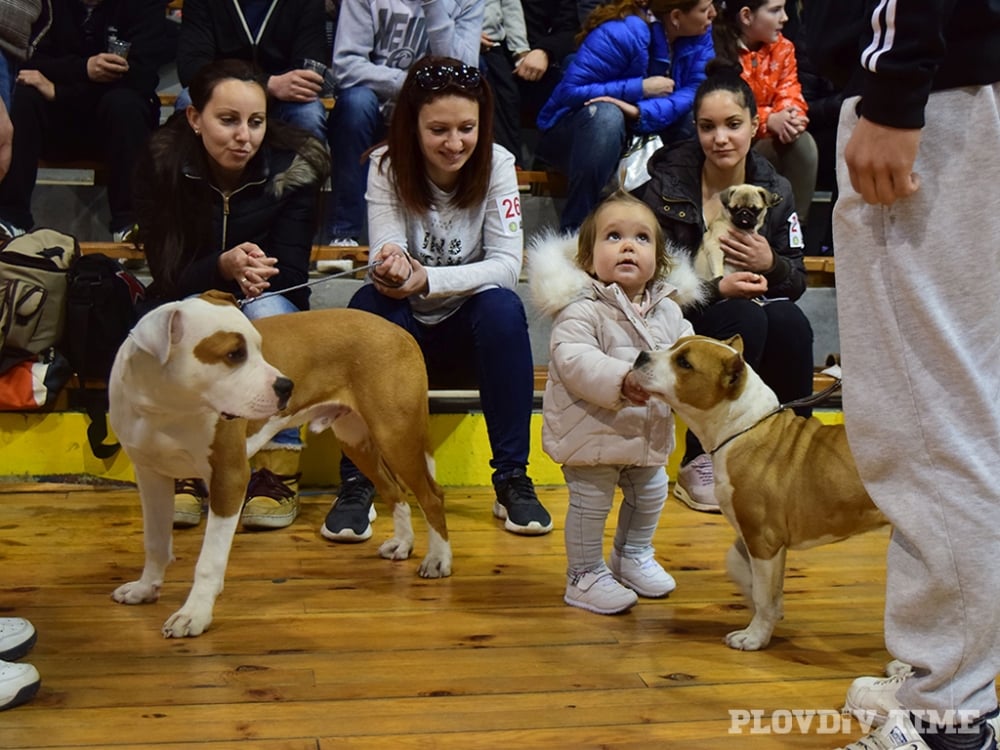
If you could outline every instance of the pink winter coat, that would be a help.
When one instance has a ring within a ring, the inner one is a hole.
[[[556,462],[566,465],[664,466],[674,445],[674,423],[669,406],[656,398],[641,407],[625,400],[621,394],[622,383],[640,351],[667,348],[680,337],[694,332],[675,299],[680,290],[668,282],[655,282],[648,291],[639,312],[617,284],[606,285],[583,272],[571,259],[576,247],[576,238],[550,237],[535,243],[529,252],[532,298],[535,307],[555,317],[550,340],[548,379],[543,400],[543,449]]]

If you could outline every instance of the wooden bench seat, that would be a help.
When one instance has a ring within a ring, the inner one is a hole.
[[[364,245],[355,247],[346,247],[323,245],[314,245],[311,254],[311,261],[326,260],[350,260],[357,266],[368,264],[369,247]],[[835,287],[835,258],[831,256],[805,256],[804,261],[810,287]],[[121,259],[139,259],[143,257],[142,252],[130,243],[98,242],[80,242],[82,254],[99,253]]]

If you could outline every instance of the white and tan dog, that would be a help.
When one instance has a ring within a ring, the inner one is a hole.
[[[740,536],[727,554],[727,570],[751,601],[755,612],[748,627],[728,634],[725,642],[734,649],[755,650],[766,647],[783,612],[782,594],[786,552],[841,540],[887,523],[865,491],[849,450],[844,425],[825,425],[817,419],[800,417],[780,405],[776,395],[744,361],[740,336],[723,342],[707,336],[682,337],[669,350],[641,353],[633,367],[645,389],[668,402],[712,455],[716,495],[723,513]]]
[[[720,243],[721,237],[727,234],[732,227],[750,233],[758,233],[765,220],[768,209],[778,204],[781,200],[781,196],[757,185],[747,184],[739,184],[727,188],[719,193],[722,210],[716,218],[711,222],[703,236],[702,243],[695,256],[694,267],[699,277],[705,280],[711,280],[734,271],[741,270],[729,263]]]
[[[429,525],[428,552],[418,570],[422,577],[443,577],[451,574],[452,555],[445,521],[442,490],[432,478],[426,372],[422,354],[413,338],[397,325],[369,313],[346,309],[317,310],[249,321],[230,295],[213,292],[160,307],[143,316],[117,354],[109,381],[110,423],[134,467],[143,509],[146,562],[140,579],[117,587],[112,596],[118,602],[133,604],[158,600],[166,568],[171,561],[174,477],[202,477],[209,487],[210,509],[202,548],[195,570],[194,584],[184,605],[164,622],[164,637],[198,636],[210,625],[215,600],[221,591],[231,545],[240,516],[249,474],[248,459],[281,429],[308,423],[314,432],[331,427],[345,452],[372,482],[393,513],[394,533],[378,550],[383,557],[398,560],[409,558],[414,539],[409,506],[402,496],[407,486],[415,495]]]

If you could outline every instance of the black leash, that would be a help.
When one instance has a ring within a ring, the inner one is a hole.
[[[726,438],[713,449],[709,451],[709,455],[713,455],[732,440],[752,430],[767,420],[783,411],[800,407],[813,406],[823,403],[837,390],[842,386],[842,379],[836,378],[832,384],[820,392],[778,406],[751,425]]]

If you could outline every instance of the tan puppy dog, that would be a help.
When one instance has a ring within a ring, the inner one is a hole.
[[[644,389],[668,402],[712,455],[716,495],[723,513],[740,536],[727,554],[727,569],[753,604],[754,614],[748,627],[728,634],[725,641],[732,649],[755,650],[766,647],[782,614],[782,595],[786,550],[801,549],[840,540],[887,523],[864,489],[848,446],[844,425],[825,425],[816,418],[805,419],[781,407],[775,394],[742,359],[742,339],[737,336],[725,342],[702,336],[682,337],[669,350],[640,353],[634,367]]]
[[[379,547],[382,557],[399,560],[409,557],[414,539],[409,506],[402,498],[406,486],[414,492],[430,527],[428,552],[418,571],[422,577],[450,576],[452,557],[445,521],[442,491],[432,477],[425,364],[418,345],[402,328],[377,316],[356,310],[332,309],[277,316],[251,323],[228,294],[213,293],[161,306],[142,318],[118,352],[109,381],[110,423],[134,466],[143,508],[146,560],[141,579],[119,586],[112,595],[116,601],[129,604],[157,601],[172,554],[173,478],[202,477],[209,487],[210,510],[193,586],[185,604],[164,622],[164,637],[196,636],[210,625],[216,596],[221,592],[232,541],[239,519],[249,474],[248,458],[283,428],[309,423],[314,432],[330,427],[340,440],[342,449],[371,480],[394,514],[394,536]]]
[[[719,195],[723,210],[711,223],[704,234],[702,244],[695,257],[694,266],[699,277],[705,280],[710,280],[741,269],[731,266],[728,262],[719,240],[728,233],[731,227],[753,233],[758,232],[764,222],[768,209],[778,204],[782,197],[761,187],[749,184],[740,184],[724,189]]]

